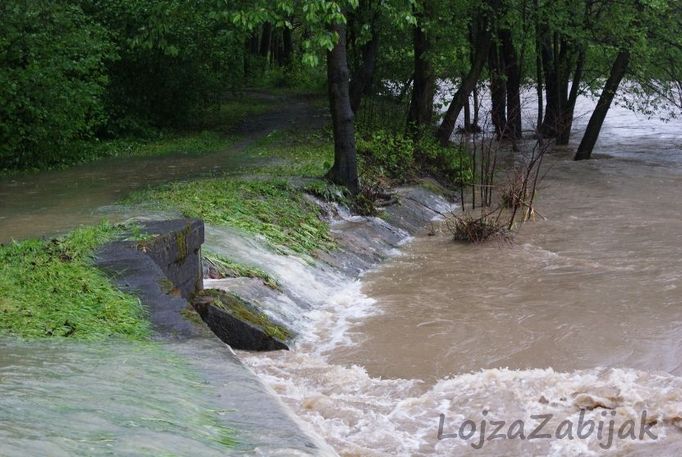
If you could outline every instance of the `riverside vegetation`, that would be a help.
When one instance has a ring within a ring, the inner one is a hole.
[[[139,155],[196,154],[225,151],[252,133],[238,128],[242,118],[266,115],[299,94],[312,94],[306,101],[324,107],[331,116],[331,128],[308,132],[279,130],[246,146],[248,155],[263,158],[265,165],[191,181],[173,182],[126,196],[126,203],[165,208],[263,236],[274,250],[306,256],[335,247],[328,226],[306,194],[345,204],[361,214],[376,214],[376,204],[389,199],[388,189],[427,173],[447,185],[468,189],[485,215],[490,211],[497,149],[475,152],[449,143],[462,113],[460,132],[482,132],[473,138],[515,148],[523,135],[520,95],[523,85],[536,89],[538,118],[532,133],[541,144],[568,144],[577,96],[584,94],[600,96],[574,158],[589,158],[609,108],[620,93],[621,102],[648,115],[673,116],[682,107],[679,2],[627,1],[414,0],[378,2],[364,0],[204,2],[119,0],[105,5],[95,0],[63,1],[10,0],[0,5],[4,26],[0,32],[0,169],[4,178],[22,172],[69,166],[110,156],[120,160]],[[111,232],[101,227],[75,232],[57,241],[21,241],[2,246],[2,331],[23,336],[97,337],[108,334],[143,337],[146,331],[134,299],[116,293],[88,263],[90,252]],[[520,170],[522,187],[506,192],[513,213],[503,226],[512,230],[515,221],[531,218],[541,155],[533,155]],[[276,280],[230,260],[213,258],[213,267],[224,275],[249,275],[276,285]],[[491,221],[472,216],[469,240],[489,231]],[[481,113],[480,102],[484,88],[490,93],[491,112]],[[94,310],[94,322],[80,321],[85,309]],[[94,281],[88,287],[80,280],[87,272]]]
[[[329,133],[324,129],[307,132],[276,131],[247,147],[247,153],[268,160],[268,164],[231,172],[221,176],[171,183],[133,193],[123,201],[128,204],[175,210],[189,217],[199,217],[212,224],[229,226],[264,238],[275,251],[311,257],[318,251],[331,251],[335,246],[327,222],[322,219],[320,207],[311,201],[307,195],[352,206],[362,203],[365,209],[373,208],[369,197],[353,196],[347,190],[323,180],[324,160],[332,160],[333,152],[328,143]],[[136,226],[129,227],[115,226],[104,222],[96,227],[84,227],[58,239],[19,241],[0,246],[3,277],[0,287],[3,293],[0,327],[2,333],[30,338],[43,337],[59,337],[97,339],[109,336],[143,339],[149,335],[149,328],[138,299],[118,291],[90,262],[92,254],[97,247],[126,233],[134,239],[142,240],[143,235]],[[388,186],[408,182],[428,171],[419,165],[414,154],[415,143],[398,135],[386,145],[386,134],[373,133],[363,140],[361,166],[368,188],[388,190]],[[215,277],[251,277],[260,279],[271,288],[279,288],[277,279],[254,267],[242,264],[209,251],[204,254],[204,262]],[[453,164],[449,174],[454,179],[459,179],[456,170],[467,168],[467,156],[453,149],[430,144],[432,157],[448,154]]]

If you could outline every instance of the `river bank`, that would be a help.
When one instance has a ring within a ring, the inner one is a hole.
[[[547,177],[539,191],[538,209],[547,219],[524,225],[513,245],[470,246],[453,243],[447,234],[419,237],[401,248],[404,253],[364,276],[361,284],[347,290],[356,297],[321,317],[315,335],[295,353],[249,356],[245,359],[300,416],[310,423],[343,456],[443,455],[630,456],[678,456],[681,449],[682,384],[679,361],[679,235],[681,174],[679,123],[646,120],[619,107],[608,117],[597,159],[584,164],[571,161],[572,148],[557,148],[547,156]],[[538,414],[553,415],[542,432],[553,436],[536,440],[510,439],[507,433],[512,422],[524,420],[526,437],[539,422]],[[483,442],[483,449],[476,448],[482,422],[504,421],[504,439]],[[603,436],[577,437],[581,409],[586,409],[584,421],[604,422]],[[467,440],[450,436],[438,440],[440,414],[444,415],[442,434],[459,433],[466,420],[473,421],[478,430]],[[638,426],[635,440],[626,432],[609,442],[606,433],[613,418],[616,433],[630,420]],[[572,439],[554,435],[565,419],[573,424]],[[657,439],[639,434],[644,411]],[[346,332],[339,336],[327,323],[337,318],[346,322]],[[585,120],[576,120],[577,129],[583,128]]]
[[[174,390],[181,402],[222,404],[222,408],[210,410],[205,418],[216,433],[200,434],[187,428],[180,449],[195,442],[200,455],[210,455],[218,449],[234,454],[274,455],[284,452],[311,455],[333,454],[295,419],[242,364],[212,337],[194,335],[185,343],[170,341],[145,327],[130,342],[117,340],[126,334],[109,325],[107,310],[120,308],[115,302],[104,302],[104,314],[91,316],[104,325],[91,338],[87,322],[72,319],[71,312],[85,314],[97,297],[89,292],[91,285],[82,273],[67,274],[76,264],[85,271],[94,271],[87,261],[98,246],[129,230],[140,247],[149,242],[140,227],[150,220],[174,218],[178,213],[200,216],[210,221],[206,254],[215,262],[205,266],[208,285],[236,293],[303,337],[313,321],[307,314],[320,307],[332,289],[340,292],[356,275],[392,253],[407,235],[400,227],[413,231],[449,207],[443,200],[423,188],[404,188],[400,192],[405,202],[392,205],[395,228],[379,217],[356,218],[347,211],[348,196],[318,178],[327,166],[322,159],[332,155],[325,135],[316,132],[317,118],[303,114],[307,128],[293,132],[289,129],[310,106],[294,104],[274,118],[278,129],[260,130],[243,145],[222,154],[228,157],[227,169],[211,168],[207,177],[202,171],[213,161],[211,154],[133,160],[132,165],[172,164],[170,173],[159,169],[158,180],[174,182],[138,192],[120,204],[97,206],[133,188],[156,181],[96,179],[95,183],[81,179],[89,166],[25,177],[21,187],[13,176],[6,189],[37,185],[35,192],[12,193],[24,217],[3,212],[3,239],[57,234],[65,228],[106,216],[115,221],[126,221],[126,227],[106,224],[52,240],[24,241],[3,246],[5,278],[16,281],[2,284],[4,317],[15,315],[18,309],[29,309],[16,300],[32,300],[30,304],[44,314],[44,321],[27,312],[28,321],[3,329],[4,369],[18,374],[8,383],[3,415],[11,419],[10,408],[22,404],[21,389],[30,397],[39,395],[25,384],[29,372],[48,376],[35,366],[30,355],[33,338],[55,338],[55,343],[41,349],[65,371],[59,386],[47,378],[34,388],[55,390],[52,401],[63,409],[47,408],[46,416],[27,414],[6,439],[16,453],[27,446],[37,446],[47,453],[77,455],[88,445],[88,455],[110,452],[131,452],[141,455],[169,450],[175,441],[166,435],[179,426],[171,410],[161,415],[164,399],[156,398],[147,405],[150,417],[135,425],[140,410],[131,408],[137,395],[145,396],[143,387],[98,383],[98,376],[120,379],[107,373],[111,370],[149,369],[145,376],[163,372],[168,358],[179,354],[176,365],[206,387],[193,400],[185,392]],[[48,431],[31,436],[31,423],[40,422],[49,415],[55,422],[72,421],[75,413],[96,419],[107,410],[85,410],[70,400],[70,388],[78,389],[81,396],[96,398],[99,387],[111,392],[123,402],[118,411],[122,423],[101,420],[97,427],[84,429],[76,442],[61,443]],[[63,182],[64,174],[73,175],[74,193],[93,200],[71,202],[70,193],[61,193],[51,201],[52,188],[42,185],[46,176],[57,176],[55,183]],[[138,350],[149,336],[158,341],[152,345],[165,356],[154,362],[142,355],[140,364],[125,368],[125,355]],[[39,299],[24,294],[30,269],[52,264],[55,273],[42,276],[30,286],[48,295]],[[140,305],[132,299],[139,278],[127,278],[123,271],[115,273],[125,281],[125,299],[134,310]],[[59,306],[52,295],[58,289],[81,299],[72,306]],[[82,351],[83,383],[72,373],[76,368],[65,361],[76,359]],[[40,260],[10,254],[12,249],[29,250]],[[123,171],[131,164],[115,159],[109,168]],[[150,434],[158,434],[159,444],[149,446]],[[292,268],[303,276],[292,282],[289,276]],[[262,428],[274,429],[267,440],[261,436]],[[189,166],[175,174],[178,159]],[[211,368],[218,358],[224,362],[223,370]],[[157,384],[145,381],[161,391],[166,389],[161,379]],[[96,191],[100,184],[107,189],[101,196]],[[23,336],[29,341],[15,341],[10,337]],[[158,299],[151,312],[160,312]],[[213,270],[216,261],[226,269]],[[131,320],[143,324],[143,315]],[[97,359],[107,368],[95,368]],[[231,162],[234,153],[244,158]],[[268,261],[262,264],[256,260],[259,255]],[[121,446],[121,441],[130,440],[130,446]],[[439,186],[433,182],[425,186],[432,189]],[[34,348],[47,346],[38,340]],[[69,342],[83,338],[92,342]],[[180,378],[168,372],[169,380]]]
[[[539,209],[547,219],[525,225],[512,246],[465,246],[454,243],[431,222],[452,209],[451,202],[433,193],[439,185],[428,180],[394,189],[394,197],[375,216],[353,216],[342,193],[315,178],[324,172],[331,151],[322,134],[303,135],[287,130],[266,134],[243,150],[254,162],[230,172],[155,186],[132,195],[117,210],[122,221],[136,214],[144,220],[182,215],[207,218],[205,256],[228,268],[205,265],[205,286],[235,293],[296,335],[288,352],[222,354],[225,364],[216,372],[212,352],[225,348],[219,343],[163,344],[164,349],[192,361],[190,370],[211,390],[199,399],[178,391],[180,401],[201,404],[232,398],[216,413],[238,446],[228,445],[222,452],[271,455],[284,451],[316,455],[314,448],[306,448],[307,436],[322,436],[341,456],[448,455],[615,455],[677,455],[682,447],[679,430],[682,395],[678,358],[677,269],[679,203],[672,192],[680,183],[676,137],[668,125],[640,129],[623,142],[621,132],[633,120],[618,110],[614,121],[606,125],[600,160],[577,164],[559,148],[548,157],[549,176],[539,195]],[[523,420],[530,427],[537,422],[531,415],[552,414],[548,427],[554,431],[564,419],[577,422],[582,408],[595,423],[613,412],[617,428],[631,419],[639,427],[644,410],[657,439],[614,440],[605,451],[602,438],[527,441],[512,439],[487,442],[483,451],[473,448],[473,439],[437,438],[442,414],[442,433],[450,433],[466,420]],[[87,442],[103,452],[128,438],[135,428],[120,427],[100,441],[111,425],[104,424]],[[33,371],[32,364],[20,365],[31,345],[9,342],[5,345],[11,360],[3,366],[20,373]],[[191,435],[206,455],[212,454],[216,435]],[[262,441],[262,409],[267,403],[272,421],[265,426],[278,432]],[[18,450],[26,444],[30,426],[21,425],[13,438]],[[74,382],[74,387],[96,397],[98,374],[88,379],[90,390]],[[129,402],[144,392],[136,388],[117,392]],[[48,433],[40,441],[51,451],[61,447]],[[150,370],[163,372],[164,357],[156,363],[144,359]],[[68,405],[69,385],[56,400]],[[100,356],[115,369],[120,365],[109,355]],[[172,420],[173,410],[168,417],[157,415],[150,423]],[[83,348],[65,349],[74,359]],[[273,391],[287,405],[283,409],[271,395]],[[661,131],[667,132],[662,142],[652,139]],[[164,446],[174,441],[160,434]],[[22,389],[23,377],[11,389]],[[143,435],[155,428],[143,425]],[[163,408],[164,399],[150,408]],[[132,418],[140,412],[122,411]],[[424,228],[436,235],[424,237]]]

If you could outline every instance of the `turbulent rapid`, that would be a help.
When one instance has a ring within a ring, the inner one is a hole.
[[[324,306],[302,313],[301,336],[293,352],[240,356],[308,423],[343,456],[489,455],[645,455],[674,456],[682,454],[682,373],[682,317],[680,284],[682,267],[682,164],[680,122],[650,121],[616,106],[608,117],[597,151],[599,158],[584,164],[570,161],[574,147],[552,151],[538,198],[539,219],[524,226],[512,245],[465,246],[451,242],[448,236],[420,237],[405,245],[403,252],[358,282],[342,278],[321,280],[280,271],[283,280],[300,281],[300,293],[323,297]],[[536,415],[551,415],[541,433],[552,433],[552,439],[494,439],[475,449],[482,421],[507,421],[523,420],[527,435],[541,421]],[[478,428],[469,440],[447,436],[469,419]],[[581,440],[576,436],[578,420],[595,422],[595,432]],[[572,439],[554,434],[566,419],[572,424]],[[574,139],[578,140],[586,119],[576,119]],[[592,101],[583,99],[576,112],[588,111]],[[615,436],[608,444],[609,420]],[[643,432],[648,425],[655,438]],[[629,434],[628,420],[636,429]]]

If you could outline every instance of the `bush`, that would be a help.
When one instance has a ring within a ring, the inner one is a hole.
[[[470,183],[473,178],[473,166],[470,155],[458,148],[451,146],[445,147],[440,145],[438,141],[433,136],[429,135],[420,138],[416,146],[417,151],[416,155],[425,159],[427,169],[433,174],[440,176],[450,183],[460,185],[464,185]]]
[[[446,226],[453,236],[455,240],[470,242],[476,244],[484,242],[493,239],[505,241],[511,241],[512,235],[505,225],[506,220],[502,220],[495,214],[485,214],[478,217],[468,213],[460,215],[452,215],[446,221]]]
[[[112,121],[106,133],[110,135],[131,134],[148,131],[150,127],[175,127],[183,125],[207,104],[218,103],[225,92],[239,83],[242,76],[242,56],[243,42],[239,34],[225,26],[224,7],[218,7],[207,2],[174,0],[80,0],[84,10],[109,31],[120,58],[109,63],[108,70],[111,82],[108,87],[106,100]]]
[[[0,4],[2,23],[0,30],[0,169],[53,166],[68,160],[68,145],[77,139],[89,136],[105,119],[102,98],[107,82],[104,62],[113,58],[113,50],[104,29],[83,14],[81,9],[67,1],[6,0]]]
[[[359,139],[357,145],[361,160],[361,170],[364,176],[373,182],[388,181],[387,184],[403,183],[411,180],[420,174],[431,174],[444,180],[451,184],[464,184],[470,182],[473,176],[471,159],[468,154],[454,147],[443,147],[430,135],[422,137],[415,141],[409,136],[399,133],[390,133],[383,130],[379,130]]]
[[[369,173],[375,177],[382,177],[402,183],[414,177],[415,167],[414,157],[415,145],[411,138],[402,134],[393,134],[380,130],[371,134],[368,138],[359,140],[357,146],[362,162],[363,172]]]

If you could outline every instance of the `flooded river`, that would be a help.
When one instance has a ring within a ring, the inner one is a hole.
[[[682,121],[660,123],[615,107],[607,118],[593,161],[572,162],[573,145],[552,151],[545,162],[547,173],[536,203],[542,218],[523,226],[512,244],[463,245],[452,242],[446,233],[412,238],[395,257],[357,281],[313,268],[309,262],[277,254],[227,229],[208,229],[208,247],[243,262],[251,261],[277,277],[302,303],[278,302],[266,312],[278,315],[300,335],[293,351],[239,355],[313,431],[322,436],[342,457],[483,456],[682,456],[682,198]],[[0,455],[4,455],[74,455],[148,455],[218,455],[226,451],[223,447],[233,427],[242,453],[251,455],[256,442],[271,450],[288,439],[280,423],[244,422],[242,415],[223,409],[211,386],[223,385],[231,397],[244,397],[234,366],[214,364],[211,351],[167,343],[162,349],[92,345],[67,347],[1,343]],[[79,223],[100,214],[93,207],[114,202],[114,195],[143,184],[145,173],[128,175],[119,163],[121,187],[93,171],[92,179],[103,184],[88,186],[86,170],[46,174],[44,179],[2,183],[2,238],[23,237]],[[171,161],[168,167],[181,165],[181,176],[158,173],[158,181],[208,172],[215,164],[185,166]],[[572,139],[578,142],[593,101],[581,99]],[[478,443],[484,421],[492,433],[492,421],[505,421],[501,436]],[[57,183],[70,175],[75,187],[60,194]],[[529,439],[541,418],[548,417],[539,439]],[[594,425],[590,434],[578,427],[587,421]],[[35,188],[35,194],[15,192]]]
[[[344,456],[401,456],[430,455],[515,456],[652,455],[670,457],[681,455],[682,449],[682,334],[682,123],[650,120],[616,107],[609,116],[596,151],[598,159],[583,163],[570,160],[576,145],[551,152],[537,203],[539,212],[547,219],[524,225],[513,244],[464,245],[452,242],[447,234],[418,237],[406,246],[402,254],[364,277],[361,290],[337,306],[348,338],[332,350],[320,349],[316,341],[329,340],[334,312],[324,316],[318,334],[301,343],[298,352],[247,359],[266,380]],[[496,439],[476,450],[477,437],[438,439],[440,415],[444,414],[442,432],[448,435],[469,419],[480,425],[482,420],[523,420],[527,428],[540,422],[530,415],[553,414],[543,433],[553,433],[564,419],[577,424],[581,407],[594,422],[614,420],[616,431],[628,421],[655,423],[656,438],[606,440],[607,433],[572,439]],[[573,139],[577,142],[588,117],[577,118]],[[588,112],[592,102],[583,98],[577,112]]]

